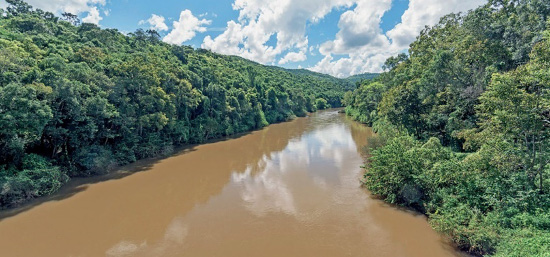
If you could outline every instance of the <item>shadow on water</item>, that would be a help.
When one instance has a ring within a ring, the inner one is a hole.
[[[289,123],[292,123],[297,121],[301,124],[313,114],[309,114],[306,118],[300,118],[284,122],[276,123],[258,130],[239,133],[221,138],[207,140],[201,144],[195,144],[183,146],[175,151],[173,154],[139,160],[134,163],[115,168],[107,174],[88,177],[77,177],[73,178],[58,191],[54,194],[33,199],[20,205],[1,210],[0,208],[0,222],[7,218],[11,217],[30,210],[45,203],[67,199],[87,190],[89,186],[107,181],[118,180],[141,172],[150,170],[153,166],[163,160],[184,155],[195,151],[198,146],[204,146],[228,141],[245,137],[254,133],[271,133],[270,127],[285,126]],[[296,133],[301,134],[303,126],[292,126],[284,132],[285,136],[281,137],[276,142],[264,141],[265,136],[253,139],[258,140],[262,141],[257,143],[259,148],[250,153],[246,152],[241,153],[243,160],[237,162],[249,163],[243,159],[249,159],[253,156],[253,159],[261,158],[262,154],[275,150],[283,149],[291,138],[298,136]],[[231,167],[233,169],[242,170],[246,167]],[[230,166],[232,166],[236,163],[226,163]]]
[[[20,205],[4,209],[0,209],[0,222],[7,218],[9,218],[32,209],[45,203],[55,201],[60,201],[71,197],[87,190],[89,186],[108,181],[123,179],[134,174],[150,170],[157,163],[165,159],[184,155],[196,151],[196,147],[200,145],[205,145],[217,143],[240,138],[248,135],[256,131],[260,131],[264,129],[254,131],[244,132],[221,138],[208,140],[201,144],[195,144],[183,146],[178,149],[172,154],[151,158],[143,159],[130,164],[118,167],[114,169],[106,174],[88,177],[73,177],[68,183],[64,185],[56,192],[54,194],[33,199]]]
[[[90,185],[91,185],[107,181],[122,179],[133,174],[148,170],[163,158],[157,158],[140,160],[134,163],[124,166],[118,168],[114,171],[107,174],[89,177],[77,177],[73,178],[66,184],[61,187],[59,191],[51,195],[37,198],[18,206],[0,211],[0,222],[5,219],[14,216],[32,209],[44,203],[55,201],[60,201],[71,197],[79,193],[86,191]],[[188,149],[184,149],[168,157],[180,155],[195,150],[191,147]]]
[[[83,252],[90,256],[166,256],[177,252],[184,256],[211,256],[223,249],[223,256],[304,256],[303,251],[312,256],[358,255],[367,256],[387,256],[392,253],[412,250],[416,255],[436,250],[431,256],[458,256],[454,249],[429,228],[421,214],[386,204],[371,197],[367,190],[360,190],[360,169],[361,159],[356,150],[370,144],[368,138],[373,135],[370,128],[338,115],[335,109],[316,113],[311,118],[299,118],[293,121],[270,126],[263,129],[181,148],[174,155],[139,161],[119,168],[107,175],[72,180],[54,195],[37,199],[20,207],[0,212],[0,248],[11,256],[81,256]],[[28,242],[33,242],[32,247],[27,247]]]
[[[344,122],[352,127],[350,133],[357,145],[358,152],[359,152],[366,163],[371,147],[379,147],[379,142],[376,138],[376,133],[369,127],[364,124],[357,122],[346,116],[344,118]],[[384,209],[397,210],[398,212],[422,219],[429,223],[427,215],[412,208],[405,207],[398,205],[385,202],[382,197],[372,194],[364,185],[363,177],[357,181],[361,186],[363,190],[371,200],[375,201],[377,205]],[[460,249],[448,238],[442,235],[439,241],[439,245],[441,245],[443,249],[451,255],[458,257],[475,257]],[[379,222],[386,219],[380,218]]]

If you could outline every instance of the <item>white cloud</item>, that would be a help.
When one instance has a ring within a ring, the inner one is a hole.
[[[206,32],[207,28],[203,25],[209,25],[213,21],[204,19],[199,20],[198,18],[193,15],[191,11],[186,9],[187,10],[182,11],[180,15],[179,20],[173,22],[173,29],[162,41],[172,44],[181,44],[185,42],[194,38],[197,32]]]
[[[393,54],[386,52],[376,53],[366,52],[364,53],[352,53],[347,57],[336,60],[330,54],[325,56],[324,58],[313,67],[309,68],[310,70],[331,75],[342,78],[343,77],[347,77],[351,75],[364,73],[367,72],[381,72],[381,66],[387,58],[393,55]]]
[[[334,9],[354,7],[342,13],[338,24],[339,30],[332,40],[324,42],[317,48],[324,58],[310,69],[315,71],[327,73],[341,77],[367,72],[379,72],[384,61],[388,58],[406,50],[415,37],[425,25],[434,25],[444,15],[451,12],[465,11],[476,7],[486,2],[486,0],[451,0],[447,1],[433,0],[410,0],[409,8],[402,17],[402,22],[385,35],[379,25],[383,16],[391,7],[392,0],[282,0],[275,1],[266,0],[234,0],[233,9],[239,12],[239,18],[228,22],[224,32],[216,37],[206,36],[201,47],[223,54],[236,55],[266,64],[273,63],[282,55],[283,57],[278,60],[278,64],[303,61],[307,59],[306,53],[313,56],[315,48],[308,47],[307,36],[307,24],[317,22]],[[273,37],[276,38],[276,45],[267,44]],[[345,57],[337,59],[333,57],[342,55]]]
[[[396,26],[391,30],[387,32],[387,36],[393,41],[393,43],[402,48],[406,48],[409,44],[413,42],[421,30],[427,25],[431,26],[436,24],[443,15],[451,13],[464,12],[477,7],[488,2],[485,0],[449,0],[445,1],[435,0],[410,0],[409,7],[402,16],[402,22]]]
[[[228,21],[222,33],[215,37],[205,36],[201,47],[223,54],[236,55],[266,64],[298,62],[320,53],[325,57],[309,69],[342,77],[365,72],[379,72],[384,61],[389,57],[405,51],[424,27],[436,24],[443,15],[453,12],[467,11],[487,2],[487,0],[410,0],[409,7],[402,16],[402,22],[384,34],[380,28],[381,18],[395,0],[234,0],[232,8],[240,13],[238,19]],[[88,13],[84,21],[97,23],[102,19],[98,7],[106,5],[106,0],[27,0],[31,5],[44,10],[58,13],[69,12],[76,14]],[[204,13],[196,17],[188,10],[183,10],[178,21],[173,21],[173,29],[163,40],[168,43],[181,44],[195,37],[197,33],[205,32],[211,21],[202,17],[217,17],[212,13]],[[307,40],[307,24],[316,23],[333,10],[339,8],[352,8],[341,15],[338,24],[339,31],[332,39],[312,48]],[[154,14],[147,22],[157,31],[169,31],[165,18]],[[275,39],[276,45],[268,43]]]
[[[307,23],[316,23],[334,8],[345,6],[350,7],[355,0],[280,0],[276,1],[266,0],[234,0],[233,9],[239,11],[239,17],[237,21],[229,21],[225,30],[222,34],[214,38],[208,36],[204,39],[202,47],[224,54],[237,55],[263,63],[273,63],[278,56],[289,50],[307,47],[306,27]],[[267,44],[273,35],[276,39],[276,45],[272,46]]]
[[[98,7],[92,7],[89,11],[87,16],[81,20],[86,23],[88,23],[99,24],[99,20],[100,22],[103,18],[100,15],[99,10],[96,8]]]
[[[98,6],[106,6],[106,0],[40,0],[26,0],[26,2],[35,8],[50,12],[59,14],[65,12],[71,13],[77,15],[84,13],[88,13],[86,17],[81,20],[85,22],[97,24],[103,19],[100,15],[98,8]],[[0,8],[5,3],[0,2]],[[107,13],[104,15],[108,15]]]
[[[334,40],[323,43],[319,50],[325,57],[310,69],[314,71],[330,74],[339,77],[343,77],[368,72],[380,72],[382,66],[386,59],[399,53],[406,51],[410,43],[414,41],[419,33],[426,25],[431,26],[435,25],[441,17],[449,13],[463,12],[477,7],[487,2],[486,0],[450,0],[446,1],[434,0],[410,0],[409,7],[402,16],[402,21],[384,35],[379,26],[383,15],[390,7],[390,0],[358,0],[355,8],[342,14],[339,23],[339,30]],[[334,54],[348,56],[338,59],[334,59]]]
[[[301,52],[289,52],[278,62],[280,65],[285,64],[289,62],[297,62],[304,61],[308,58],[307,57],[303,51],[299,51]]]
[[[319,48],[319,52],[324,55],[323,59],[310,69],[314,71],[330,74],[339,77],[346,77],[355,74],[380,71],[382,65],[386,58],[393,55],[398,51],[391,44],[389,40],[382,32],[380,25],[383,16],[391,7],[391,0],[358,0],[354,9],[344,12],[340,17],[338,25],[339,31],[336,35],[334,40],[323,42]],[[335,60],[333,55],[348,55],[345,57]]]
[[[106,0],[46,0],[27,0],[25,1],[34,7],[42,10],[56,13],[61,12],[68,12],[74,14],[78,14],[91,11],[93,5],[99,5],[103,6],[106,4]]]
[[[147,20],[143,20],[138,23],[141,25],[147,23],[151,25],[150,29],[158,31],[166,31],[169,29],[165,22],[165,18],[163,16],[155,15],[157,14],[152,14],[152,16]]]
[[[311,56],[315,56],[320,53],[318,52],[320,51],[318,51],[320,47],[320,45],[316,45],[314,46],[310,46],[309,49],[309,55]]]
[[[218,15],[216,13],[212,13],[206,12],[198,15],[199,18],[203,18],[209,16],[214,17],[212,18],[216,18]]]
[[[336,39],[332,41],[328,41],[322,44],[319,51],[324,55],[331,53],[342,54],[346,54],[364,47],[369,46],[378,48],[383,47],[387,47],[388,42],[387,38],[383,35],[379,25],[382,17],[391,7],[391,0],[359,0],[356,7],[352,10],[347,11],[342,14],[338,23],[339,31],[336,35]]]

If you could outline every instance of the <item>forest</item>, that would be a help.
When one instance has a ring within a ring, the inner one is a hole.
[[[406,52],[390,58],[384,64],[382,74],[361,74],[344,80],[302,69],[294,70],[262,65],[239,57],[220,55],[207,50],[164,43],[156,30],[140,30],[126,34],[114,29],[103,29],[93,24],[81,22],[76,14],[64,13],[60,16],[34,8],[22,0],[6,0],[10,7],[0,10],[0,209],[13,207],[35,198],[54,193],[72,178],[104,174],[120,166],[147,158],[168,156],[183,146],[259,129],[268,125],[304,116],[319,109],[345,106],[346,115],[375,129],[377,136],[370,139],[362,184],[371,192],[387,202],[416,210],[426,215],[433,228],[450,238],[458,248],[477,256],[550,256],[550,20],[550,0],[489,0],[487,4],[466,13],[448,14],[435,25],[424,29]]]
[[[487,4],[467,13],[446,15],[437,25],[425,28],[411,45],[409,52],[388,59],[384,66],[385,72],[375,79],[362,82],[356,91],[345,94],[346,113],[353,118],[374,127],[379,137],[370,143],[363,182],[366,188],[388,202],[415,209],[426,214],[433,227],[451,238],[459,248],[479,256],[550,256],[550,120],[550,4],[547,0],[490,0]]]
[[[56,191],[72,177],[90,176],[105,173],[115,167],[146,158],[169,155],[181,146],[262,128],[269,124],[305,116],[307,112],[338,106],[346,91],[355,89],[356,84],[308,71],[293,71],[261,65],[239,57],[219,55],[206,50],[163,43],[158,32],[151,30],[139,30],[126,35],[114,29],[102,29],[93,24],[80,22],[76,15],[65,13],[60,17],[33,7],[21,0],[7,0],[9,7],[0,10],[0,210]]]

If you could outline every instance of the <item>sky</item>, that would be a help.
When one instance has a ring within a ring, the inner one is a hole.
[[[77,14],[83,22],[95,23],[104,28],[115,28],[124,33],[134,32],[137,28],[158,30],[164,42],[180,45],[189,45],[195,48],[205,48],[217,53],[240,56],[267,65],[273,65],[289,68],[304,68],[338,77],[342,77],[369,72],[381,72],[384,61],[388,58],[407,51],[408,47],[424,27],[435,25],[443,15],[454,12],[465,12],[486,3],[488,0],[161,0],[26,0],[34,7],[59,14],[65,12]],[[4,0],[0,0],[0,8],[5,8],[7,4]]]

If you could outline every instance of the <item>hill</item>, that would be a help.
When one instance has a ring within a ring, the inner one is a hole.
[[[344,79],[355,85],[358,82],[360,82],[364,80],[369,80],[377,78],[380,74],[378,73],[362,73],[364,74],[359,74],[351,76],[347,78]]]
[[[105,173],[111,168],[145,158],[168,154],[180,146],[261,128],[271,123],[284,121],[320,109],[341,105],[341,99],[350,86],[339,80],[317,74],[304,74],[262,65],[239,57],[216,54],[206,50],[167,44],[161,41],[158,32],[141,30],[125,35],[114,29],[102,29],[92,24],[80,23],[76,16],[66,15],[60,18],[51,13],[38,10],[19,0],[12,0],[7,10],[0,9],[0,186],[0,208],[8,207],[36,197],[53,193],[71,177]]]
[[[287,69],[280,67],[274,66],[270,66],[272,68],[288,72],[297,76],[302,77],[307,77],[314,80],[320,81],[324,81],[327,83],[338,85],[343,88],[347,91],[349,90],[353,90],[356,88],[355,83],[350,83],[350,81],[346,79],[342,79],[326,74],[316,72],[305,69]]]

